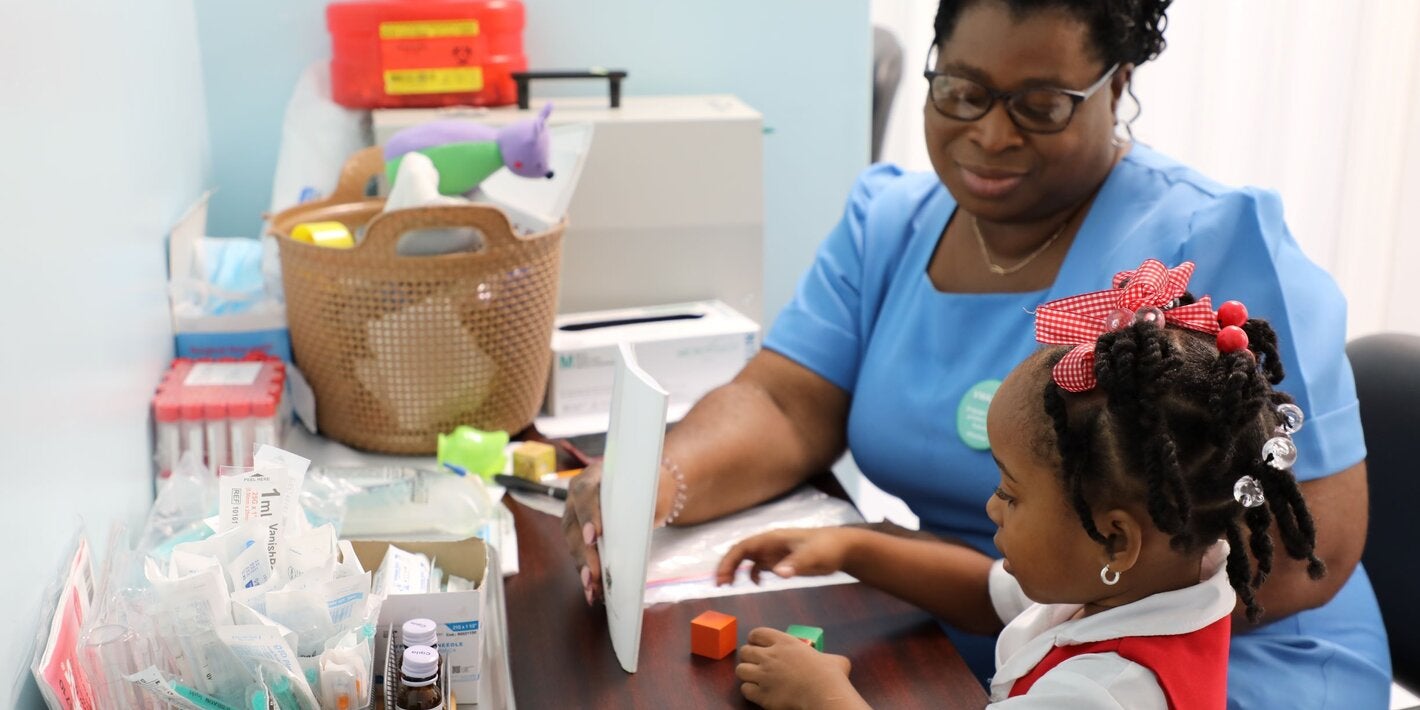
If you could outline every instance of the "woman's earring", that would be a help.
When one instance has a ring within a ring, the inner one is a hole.
[[[1100,570],[1100,578],[1103,583],[1108,586],[1112,586],[1118,583],[1121,573],[1110,569],[1110,568],[1107,564]]]
[[[1111,136],[1111,145],[1117,149],[1133,142],[1132,128],[1130,122],[1122,121],[1116,117]],[[1122,137],[1119,129],[1122,125],[1124,130]]]

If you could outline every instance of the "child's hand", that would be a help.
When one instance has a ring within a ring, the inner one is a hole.
[[[866,707],[848,679],[852,664],[846,657],[819,652],[801,640],[778,630],[761,627],[750,631],[747,644],[740,648],[736,675],[742,681],[741,691],[745,698],[769,710],[807,708],[848,707]]]
[[[771,531],[745,539],[730,549],[722,559],[716,571],[716,586],[732,583],[740,563],[747,559],[755,563],[750,572],[751,580],[758,585],[760,573],[767,569],[784,578],[800,575],[816,576],[829,574],[841,570],[849,547],[850,531],[845,528],[824,528],[786,529]]]

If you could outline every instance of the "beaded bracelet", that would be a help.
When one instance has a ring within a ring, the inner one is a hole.
[[[676,463],[667,457],[662,460],[662,467],[670,471],[676,487],[671,509],[668,515],[657,527],[669,526],[678,518],[682,511],[688,498],[688,487],[684,475]]]

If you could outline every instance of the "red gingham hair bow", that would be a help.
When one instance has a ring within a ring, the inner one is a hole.
[[[1219,324],[1208,296],[1203,296],[1190,305],[1163,308],[1183,295],[1195,267],[1192,262],[1185,262],[1171,270],[1155,259],[1147,259],[1136,271],[1116,273],[1113,289],[1083,294],[1047,302],[1036,309],[1036,339],[1043,344],[1076,346],[1053,367],[1053,379],[1063,389],[1070,392],[1081,392],[1095,388],[1094,351],[1097,339],[1108,331],[1124,327],[1136,320],[1155,322],[1161,327],[1166,323],[1210,334],[1219,333]]]

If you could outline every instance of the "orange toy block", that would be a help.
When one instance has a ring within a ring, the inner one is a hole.
[[[736,617],[714,611],[706,611],[691,621],[691,650],[693,654],[717,660],[725,658],[735,650],[738,638]]]

